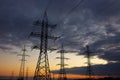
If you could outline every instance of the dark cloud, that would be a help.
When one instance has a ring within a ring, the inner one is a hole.
[[[119,76],[120,74],[120,69],[119,71],[120,63],[109,63],[111,64],[101,65],[96,65],[92,66],[91,71],[92,69],[92,75],[96,75],[107,76]],[[72,74],[77,74],[84,75],[88,74],[87,71],[87,67],[75,67],[71,68],[67,68],[65,69],[67,73]],[[54,73],[59,73],[59,69],[58,71],[51,71]]]
[[[119,36],[120,37],[118,32],[116,35],[116,36],[113,36],[102,40],[98,41],[91,45],[92,49],[94,52],[93,54],[96,55],[100,56],[99,57],[110,61],[111,60],[120,61],[119,56],[120,58],[120,52],[119,54],[120,50],[119,51],[120,47],[119,45],[120,45],[119,39],[120,40]]]
[[[91,55],[96,55],[101,58],[105,59],[109,61],[120,61],[119,56],[120,58],[120,45],[120,16],[120,9],[119,4],[120,6],[120,1],[118,0],[84,0],[84,2],[71,13],[68,15],[66,15],[69,10],[75,6],[79,1],[80,0],[51,0],[51,2],[49,6],[47,11],[48,13],[48,18],[50,22],[51,23],[56,24],[54,23],[59,23],[57,27],[53,32],[56,35],[62,35],[62,38],[61,38],[53,45],[51,41],[50,42],[49,46],[56,46],[56,47],[60,46],[62,42],[66,48],[64,49],[76,51],[80,52],[80,54],[84,52],[85,48],[84,47],[89,44],[91,49],[94,53]],[[1,49],[9,50],[12,48],[9,48],[10,46],[5,47],[4,45],[9,45],[19,47],[24,44],[28,44],[32,43],[37,44],[38,40],[36,39],[28,39],[28,37],[31,31],[34,31],[33,26],[33,22],[38,19],[42,20],[41,19],[44,11],[49,1],[50,0],[0,0],[0,45]],[[113,65],[114,67],[114,64],[110,64]],[[59,20],[63,19],[62,20],[62,21]],[[86,54],[81,54],[84,55]]]
[[[114,15],[118,15],[120,12],[120,8],[119,7],[120,1],[118,0],[102,0],[98,1],[94,0],[91,0],[91,3],[89,0],[85,0],[85,4],[84,5],[85,7],[91,9],[89,10],[93,10],[92,11],[95,16],[100,18],[100,16],[103,20],[104,19],[107,17],[113,16]],[[86,4],[87,4],[87,5],[86,6]]]

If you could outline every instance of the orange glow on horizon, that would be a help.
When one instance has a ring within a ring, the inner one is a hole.
[[[21,59],[21,57],[19,57],[16,55],[4,54],[0,54],[0,76],[11,76],[12,71],[14,71],[14,76],[18,76],[19,75],[20,63],[19,59]],[[38,54],[33,54],[35,53],[39,53],[38,51],[35,51],[31,52],[27,52],[33,57],[26,58],[27,62],[26,60],[26,65],[24,66],[29,68],[28,73],[29,76],[32,77],[34,76],[34,74],[37,62],[38,56]],[[70,65],[66,68],[79,67],[84,66],[87,64],[81,63],[80,65],[80,62],[86,62],[86,59],[82,56],[77,56],[74,54],[66,54],[67,57],[71,58],[71,60],[65,62],[69,64]],[[54,53],[49,54],[50,60],[49,58],[50,66],[50,70],[59,70],[59,66],[56,66],[56,64],[57,64],[61,61],[57,60],[56,61],[56,57],[60,55],[58,54],[57,54],[53,52]],[[87,78],[89,77],[85,75],[73,74],[67,74],[67,78]],[[99,65],[99,62],[103,62],[105,61],[100,61],[96,58],[93,60],[96,60],[98,63]],[[94,78],[100,78],[105,76],[94,76]],[[54,74],[54,77],[57,78],[58,78],[58,74]],[[81,59],[80,61],[76,62],[76,60],[78,60]],[[26,71],[25,69],[25,73],[26,75]],[[57,56],[54,56],[55,55]]]
[[[72,79],[84,79],[89,77],[85,75],[73,74],[66,74],[67,78]],[[0,72],[0,76],[11,76],[10,73],[8,73],[4,71],[3,73],[3,70],[1,74]],[[51,78],[53,78],[53,77],[57,79],[59,76],[59,74],[51,74]],[[95,79],[99,78],[103,78],[107,76],[92,76],[92,78],[97,78]],[[29,73],[29,77],[33,77],[34,76],[33,73]],[[14,76],[18,76],[18,73],[14,72]]]
[[[89,76],[76,74],[66,74],[67,78],[72,79],[80,79],[81,78],[82,79],[89,78]],[[92,78],[97,78],[95,79],[99,78],[103,78],[107,76],[92,76]],[[59,74],[54,74],[53,76],[52,74],[52,78],[54,75],[54,78],[58,78]]]

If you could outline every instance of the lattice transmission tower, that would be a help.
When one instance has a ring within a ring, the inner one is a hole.
[[[28,74],[28,68],[27,66],[26,73],[26,80],[28,80],[29,75]]]
[[[25,72],[25,66],[26,56],[30,56],[28,55],[26,55],[25,51],[26,53],[25,45],[23,49],[22,48],[23,54],[18,54],[18,56],[22,56],[22,59],[20,60],[21,62],[19,74],[19,78],[16,80],[25,80],[24,74]]]
[[[11,75],[9,80],[14,80],[14,70],[13,72],[12,70]]]
[[[87,74],[89,77],[89,79],[92,79],[92,76],[93,72],[91,68],[91,57],[90,53],[92,53],[94,52],[91,52],[89,46],[87,44],[85,53],[87,53],[87,66],[88,64],[87,69]]]
[[[57,65],[60,65],[60,68],[58,80],[67,80],[66,71],[65,70],[65,66],[69,65],[64,63],[66,62],[63,60],[68,59],[70,58],[65,58],[64,55],[65,51],[63,47],[63,44],[60,51],[57,51],[60,53],[60,57],[57,57],[57,59],[60,59],[60,64]]]
[[[55,39],[55,41],[58,37],[53,36],[49,34],[49,28],[52,28],[50,29],[57,27],[55,26],[57,25],[49,24],[48,20],[47,13],[45,10],[43,18],[40,22],[40,20],[38,20],[33,24],[39,27],[40,27],[42,28],[38,31],[40,32],[31,32],[30,36],[37,37],[40,39],[40,46],[36,46],[33,48],[39,48],[40,51],[36,67],[34,76],[33,80],[51,80],[51,77],[49,65],[48,52],[47,54],[48,46],[48,39]]]

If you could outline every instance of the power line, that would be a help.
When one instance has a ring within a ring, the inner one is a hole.
[[[44,12],[47,12],[48,9],[52,1],[53,0],[49,0],[46,6],[44,11],[43,12],[43,19],[44,17]]]
[[[114,0],[112,1],[108,4],[107,5],[104,5],[102,6],[103,7],[102,9],[101,8],[99,14],[102,14],[103,15],[105,12],[108,12],[112,8],[113,4],[115,4],[118,0]],[[95,14],[95,17],[97,17],[97,15]],[[104,6],[104,7],[103,6]]]
[[[49,6],[51,5],[49,4],[53,1],[51,0],[49,0],[49,1],[45,9],[45,11],[47,11]]]
[[[34,46],[33,48],[39,49],[40,51],[36,67],[35,71],[34,78],[33,80],[51,80],[51,76],[49,64],[48,53],[47,54],[48,48],[48,39],[57,39],[58,37],[53,36],[49,34],[49,30],[50,28],[54,28],[55,26],[54,24],[54,26],[51,24],[49,24],[47,16],[47,12],[45,11],[43,18],[43,20],[41,21],[36,21],[36,23],[34,25],[41,27],[41,30],[38,32],[31,32],[30,36],[34,37],[38,37],[40,41],[40,45],[38,42],[39,46]]]
[[[64,14],[64,17],[56,24],[58,25],[66,18],[78,7],[82,4],[84,0],[80,0],[79,3],[72,8],[70,9],[71,10],[67,12],[65,16]]]
[[[70,15],[77,7],[80,7],[78,6],[82,4],[81,3],[85,0],[81,0],[78,4],[71,9],[66,15]]]
[[[79,4],[77,4],[68,11],[64,16],[57,24],[58,25],[66,18],[74,11],[75,11],[76,8],[80,6],[83,2],[85,0],[81,0],[77,3]],[[45,13],[47,11],[49,7],[51,2],[53,1],[51,0],[49,0],[49,1],[44,11]],[[44,13],[43,14],[44,16]]]

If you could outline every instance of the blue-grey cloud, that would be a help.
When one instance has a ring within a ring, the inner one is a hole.
[[[120,61],[119,57],[120,57],[119,52],[120,48],[119,43],[120,45],[120,9],[119,4],[120,6],[120,1],[118,0],[99,0],[101,1],[95,0],[84,0],[82,4],[78,7],[71,13],[68,15],[66,15],[68,11],[80,1],[78,0],[51,0],[51,2],[47,10],[49,22],[54,24],[58,23],[57,28],[52,32],[56,35],[62,35],[62,39],[61,37],[54,45],[51,43],[53,42],[49,43],[49,46],[58,46],[62,44],[60,43],[64,43],[65,49],[76,51],[83,53],[85,49],[84,47],[89,44],[91,49],[93,52],[96,52],[91,55],[96,55],[101,58],[105,59],[109,61]],[[50,0],[0,0],[0,46],[3,51],[4,49],[11,50],[10,46],[6,47],[3,45],[8,45],[20,47],[22,44],[26,44],[32,43],[37,44],[38,39],[28,39],[28,37],[31,31],[34,31],[33,26],[34,28],[36,27],[32,25],[35,20],[39,19],[41,20],[44,11],[49,1]],[[62,18],[65,16],[67,17],[63,20]],[[118,64],[110,64],[114,66]],[[62,19],[61,23],[58,22]],[[86,54],[81,54],[84,55]]]

